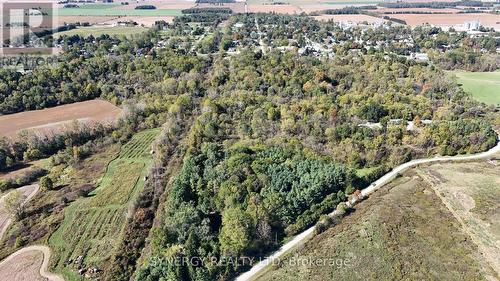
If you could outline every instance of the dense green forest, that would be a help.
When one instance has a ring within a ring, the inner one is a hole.
[[[157,159],[151,175],[162,178],[160,188],[147,183],[127,221],[126,230],[118,251],[103,273],[107,280],[127,280],[135,273],[136,280],[227,280],[249,265],[221,262],[246,256],[259,257],[278,247],[284,239],[314,224],[322,214],[330,212],[351,193],[389,169],[414,158],[479,152],[494,146],[497,140],[490,121],[485,115],[493,109],[474,101],[441,68],[483,69],[485,64],[493,69],[498,66],[498,56],[478,49],[494,50],[499,44],[498,40],[487,38],[472,38],[460,33],[449,34],[433,28],[390,27],[363,31],[355,29],[344,30],[331,23],[320,23],[305,16],[249,15],[232,16],[226,28],[191,26],[180,20],[172,24],[163,23],[150,31],[130,39],[105,36],[84,38],[77,36],[63,38],[64,51],[57,64],[43,66],[24,74],[5,69],[0,70],[0,114],[7,114],[97,98],[106,99],[126,109],[127,114],[116,126],[76,129],[53,139],[30,136],[21,139],[0,141],[0,171],[23,161],[45,157],[99,140],[110,138],[112,142],[125,142],[135,131],[162,126],[163,130],[156,147]],[[337,40],[332,57],[315,56],[274,48],[265,54],[255,46],[257,40],[255,19],[266,29],[263,40],[272,47],[287,46],[304,47],[309,40]],[[427,49],[434,64],[420,63],[403,56],[409,52]],[[411,48],[392,43],[406,33],[415,43]],[[150,249],[142,264],[138,264],[142,248],[147,244]],[[356,171],[363,168],[373,168],[372,173],[360,178]],[[237,54],[228,55],[226,50],[237,45],[241,48]],[[385,42],[380,49],[371,48],[375,41]],[[175,156],[180,159],[178,166],[170,160]],[[443,46],[451,44],[457,46],[448,50]],[[151,227],[151,241],[145,243]],[[242,23],[240,28],[232,28],[236,23]],[[413,128],[406,127],[409,121],[413,122]],[[368,46],[362,48],[359,38]],[[192,262],[179,264],[180,259]]]

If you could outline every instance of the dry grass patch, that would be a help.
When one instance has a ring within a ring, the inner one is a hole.
[[[496,166],[488,162],[480,162],[476,163],[448,164],[433,165],[426,168],[419,169],[418,172],[429,184],[436,192],[447,207],[462,225],[463,229],[470,235],[484,257],[497,273],[496,277],[500,276],[500,183],[500,166]]]

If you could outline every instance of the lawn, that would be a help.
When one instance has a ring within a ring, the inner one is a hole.
[[[477,100],[485,103],[491,105],[500,105],[500,71],[494,72],[469,72],[457,71],[452,73],[456,75],[458,79],[458,83],[461,84],[463,89],[467,92],[471,94]]]
[[[61,225],[49,239],[49,244],[54,253],[53,267],[56,272],[63,274],[66,280],[80,280],[77,271],[78,265],[73,262],[68,264],[69,260],[75,261],[77,257],[82,256],[84,268],[92,266],[103,269],[103,264],[114,255],[116,245],[120,242],[120,238],[126,220],[128,209],[144,186],[145,177],[152,162],[152,158],[149,153],[151,144],[160,130],[148,130],[137,134],[126,144],[122,146],[119,156],[108,164],[106,171],[97,188],[89,196],[76,201],[66,208],[64,215],[64,220]]]
[[[78,28],[58,33],[55,34],[55,37],[59,37],[65,35],[69,36],[78,35],[85,37],[92,35],[92,36],[97,37],[101,35],[106,34],[111,36],[115,36],[122,35],[129,37],[135,34],[139,34],[148,30],[148,28],[136,26],[132,27],[86,27]]]

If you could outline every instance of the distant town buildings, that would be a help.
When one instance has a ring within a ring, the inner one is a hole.
[[[469,22],[465,22],[461,25],[457,26],[457,28],[461,28],[466,31],[478,30],[480,27],[481,26],[480,21],[467,21]]]

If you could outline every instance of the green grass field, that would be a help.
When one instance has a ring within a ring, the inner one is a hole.
[[[87,197],[76,201],[69,206],[65,210],[63,223],[49,239],[49,244],[54,253],[52,264],[56,272],[63,274],[66,280],[79,280],[76,263],[68,264],[68,260],[75,260],[79,256],[83,256],[83,263],[86,267],[95,266],[101,269],[103,262],[112,257],[116,246],[120,239],[126,219],[128,208],[142,189],[144,185],[144,179],[152,162],[149,152],[151,143],[160,131],[156,129],[142,132],[137,134],[126,144],[122,147],[118,157],[109,163],[105,174],[99,183],[98,187]]]
[[[470,93],[475,99],[481,102],[492,105],[500,105],[500,71],[494,72],[469,72],[457,71],[452,73],[457,76],[458,82],[466,92]]]
[[[148,30],[148,28],[137,26],[133,27],[86,27],[78,28],[67,31],[56,33],[54,37],[60,37],[64,35],[71,36],[75,35],[79,35],[83,37],[86,37],[91,35],[95,37],[105,34],[112,36],[119,35],[123,35],[127,37],[144,32]]]

